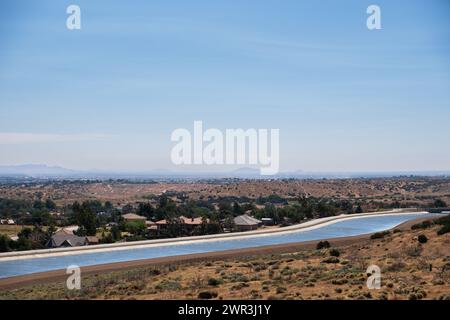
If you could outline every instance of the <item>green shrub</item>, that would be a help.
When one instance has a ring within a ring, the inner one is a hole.
[[[249,287],[249,284],[242,282],[240,283],[239,283],[235,285],[234,285],[229,289],[232,290],[241,290],[243,288]]]
[[[380,232],[377,232],[371,235],[370,239],[381,239],[385,237],[385,236],[390,234],[390,232],[388,231],[384,231]]]
[[[329,252],[330,256],[336,257],[339,257],[340,255],[340,251],[337,249],[333,248],[332,250],[331,248]]]
[[[437,231],[438,236],[439,235],[442,235],[446,233],[449,233],[450,231],[450,224],[446,224],[448,225],[445,225]]]
[[[232,273],[227,276],[230,282],[247,282],[249,281],[248,277],[244,275],[241,273]]]
[[[391,264],[386,267],[386,271],[391,272],[396,272],[404,270],[406,268],[406,264],[400,261],[398,261]]]
[[[321,241],[317,243],[316,248],[318,250],[326,248],[329,248],[330,247],[330,243],[327,241]]]
[[[286,292],[286,288],[282,287],[277,287],[276,292],[278,294],[280,294]]]
[[[178,281],[172,280],[164,280],[155,286],[155,289],[162,290],[179,290],[181,289],[181,285]]]
[[[215,298],[219,295],[218,294],[217,292],[209,291],[203,291],[199,293],[198,296],[199,299],[210,299]]]
[[[437,224],[444,225],[450,225],[450,214],[445,216],[444,216],[435,220],[436,225]]]
[[[438,235],[441,235],[450,232],[450,215],[447,215],[445,216],[435,220],[436,225],[437,224],[442,225],[442,226],[437,232]]]
[[[333,257],[330,257],[326,259],[322,260],[322,263],[339,263],[340,261],[337,257],[331,256]]]
[[[421,229],[425,229],[430,227],[431,225],[432,227],[432,222],[428,220],[426,221],[424,221],[420,223],[412,225],[411,228],[412,230]]]
[[[405,247],[405,252],[408,256],[413,257],[417,257],[421,255],[422,251],[423,250],[421,246],[417,245],[412,245],[414,246],[410,246],[406,248]]]
[[[223,283],[223,280],[222,279],[210,278],[208,280],[208,285],[213,286],[218,286],[218,285]]]
[[[12,240],[6,235],[2,235],[4,234],[0,235],[0,252],[7,252],[11,251],[11,244]]]
[[[423,244],[427,242],[428,240],[428,238],[424,235],[422,234],[418,236],[418,239],[419,243]]]

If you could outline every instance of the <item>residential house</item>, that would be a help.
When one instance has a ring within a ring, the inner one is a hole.
[[[157,233],[158,229],[158,227],[157,223],[150,220],[146,220],[145,223],[148,231],[152,233]]]
[[[271,218],[261,218],[262,224],[266,226],[270,226],[274,225],[274,220]]]
[[[99,244],[99,238],[95,236],[86,236],[87,244],[90,245],[94,245]]]
[[[86,246],[88,243],[87,237],[83,237],[77,236],[73,234],[68,234],[64,232],[56,232],[47,243],[47,247],[53,248],[66,247]]]
[[[201,226],[203,222],[203,218],[201,217],[193,217],[191,218],[183,216],[179,216],[179,217],[175,219],[171,222],[171,221],[165,219],[157,221],[156,222],[157,230],[159,231],[165,228],[171,223],[175,223],[178,221],[186,231],[190,232],[191,231],[196,227]],[[211,221],[207,218],[206,223],[208,223]]]
[[[72,234],[72,235],[78,231],[79,227],[80,226],[74,225],[70,225],[72,226],[61,227],[56,230],[55,234],[58,233]]]
[[[245,231],[254,230],[261,226],[262,225],[262,221],[254,218],[246,214],[235,217],[234,219],[233,219],[236,231]]]
[[[183,225],[187,225],[196,226],[200,225],[203,223],[203,219],[202,217],[198,217],[194,218],[195,217],[189,218],[184,216],[180,216],[179,219]],[[209,219],[207,219],[207,223],[209,223]]]

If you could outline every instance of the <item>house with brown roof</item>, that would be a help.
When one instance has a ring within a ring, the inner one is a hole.
[[[174,220],[178,220],[182,225],[186,225],[197,226],[202,224],[203,223],[203,219],[202,217],[198,217],[194,218],[194,217],[191,218],[183,216],[180,216]],[[155,224],[160,226],[169,224],[170,223],[168,220],[164,219],[162,220],[156,221],[156,223]],[[207,223],[209,223],[209,219],[207,219]]]
[[[99,238],[96,236],[86,236],[87,244],[90,245],[94,245],[99,244]]]
[[[198,217],[194,218],[195,217],[189,218],[184,216],[180,216],[179,218],[182,223],[182,224],[187,225],[200,225],[203,223],[203,219],[202,217]],[[207,219],[207,222],[209,222],[209,219]]]
[[[180,216],[172,220],[163,219],[163,220],[156,221],[157,230],[159,231],[164,229],[165,228],[170,224],[177,223],[181,224],[181,225],[185,231],[191,231],[195,228],[202,225],[204,220],[202,217],[191,217],[191,218],[183,216]],[[208,219],[206,219],[206,223],[208,223],[211,221]]]
[[[152,233],[157,233],[158,229],[158,227],[157,223],[150,220],[146,220],[145,223],[148,231]]]

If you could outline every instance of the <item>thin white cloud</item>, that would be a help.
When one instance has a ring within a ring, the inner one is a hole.
[[[111,137],[111,135],[103,134],[62,134],[40,133],[10,133],[0,132],[0,145],[22,144],[37,143],[67,142],[87,141],[98,140],[103,140],[107,139]]]

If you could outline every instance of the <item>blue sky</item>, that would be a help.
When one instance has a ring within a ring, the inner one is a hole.
[[[0,3],[0,165],[42,163],[78,169],[143,170],[170,168],[171,132],[178,127],[192,129],[194,120],[202,120],[206,128],[280,128],[280,170],[346,171],[450,170],[450,89],[450,4],[446,1],[320,1],[276,0],[132,1],[14,1]],[[69,31],[66,27],[66,7],[71,4],[80,5],[82,30]],[[369,31],[366,27],[366,8],[372,4],[380,5],[382,29]]]

